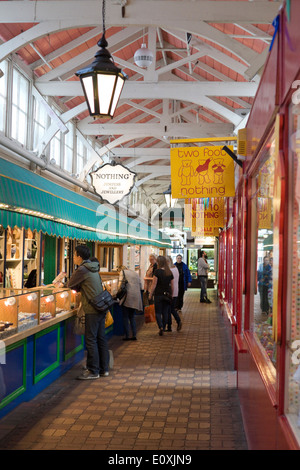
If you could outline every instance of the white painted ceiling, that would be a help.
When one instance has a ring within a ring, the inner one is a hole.
[[[102,0],[50,0],[24,1],[0,1],[0,61],[12,54],[19,58],[33,78],[35,93],[53,97],[63,110],[60,120],[65,123],[70,119],[76,119],[79,130],[83,136],[96,136],[102,148],[87,164],[80,177],[82,181],[95,163],[115,158],[137,173],[137,185],[158,200],[170,184],[170,139],[214,137],[235,135],[238,128],[244,126],[255,96],[274,31],[272,22],[281,6],[282,1],[253,0],[209,0],[106,0],[105,26],[108,48],[116,63],[128,76],[114,119],[109,121],[90,119],[81,87],[75,72],[92,62],[98,49],[97,42],[102,34]],[[146,70],[134,64],[133,55],[145,42],[154,55],[154,61]],[[59,123],[54,123],[49,139],[56,133]]]

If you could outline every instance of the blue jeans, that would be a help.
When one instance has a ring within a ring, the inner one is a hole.
[[[155,313],[156,319],[159,329],[163,329],[166,324],[168,324],[168,313],[170,310],[170,304],[166,301],[165,301],[163,296],[155,296],[154,300],[155,308]]]
[[[200,286],[201,290],[200,299],[202,301],[206,299],[207,297],[207,276],[199,276]]]
[[[136,328],[135,313],[135,309],[129,307],[123,306],[122,305],[123,313],[123,325],[126,339],[127,337],[128,339],[130,333],[129,328],[129,322],[131,329],[133,338],[134,337],[136,337]]]
[[[87,353],[87,367],[93,374],[97,374],[107,372],[109,369],[109,354],[106,336],[105,333],[105,314],[85,314],[85,338]]]

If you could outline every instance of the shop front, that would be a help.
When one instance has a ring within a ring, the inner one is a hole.
[[[220,236],[219,261],[219,295],[226,308],[232,333],[238,388],[242,413],[249,449],[254,450],[300,450],[300,407],[299,403],[300,365],[300,352],[299,265],[300,254],[299,249],[299,181],[299,101],[295,93],[300,77],[299,60],[299,35],[298,20],[300,13],[300,3],[291,0],[288,11],[282,8],[277,19],[280,26],[276,33],[247,125],[246,131],[248,151],[232,208],[232,222],[227,224]]]

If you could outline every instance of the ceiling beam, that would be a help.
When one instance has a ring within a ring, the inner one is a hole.
[[[102,32],[102,28],[96,27],[86,33],[81,35],[75,39],[65,43],[63,46],[44,56],[43,59],[39,59],[29,65],[33,70],[43,65],[45,61],[50,62],[60,56],[74,49],[84,43],[92,39],[97,36],[98,38]]]
[[[93,61],[94,56],[99,49],[100,48],[96,45],[88,49],[84,52],[63,63],[63,64],[48,72],[44,74],[40,77],[36,79],[36,83],[40,82],[44,82],[57,79],[59,77],[67,78],[63,76],[67,75],[69,77],[73,75],[75,71]],[[110,53],[112,54],[116,52],[120,47],[124,46],[124,40],[126,39],[128,45],[132,40],[136,40],[138,34],[139,38],[141,29],[140,27],[129,27],[122,30],[115,34],[109,38],[110,44]]]
[[[112,24],[122,26],[126,24],[151,24],[155,26],[160,26],[162,21],[172,23],[185,21],[192,22],[197,18],[212,23],[250,23],[257,24],[270,23],[276,15],[280,6],[278,2],[258,1],[249,2],[231,1],[211,1],[189,2],[189,9],[185,2],[173,1],[171,9],[169,0],[152,1],[146,0],[131,0],[125,7],[125,19],[122,15],[121,5],[110,2],[106,5],[106,25]],[[13,1],[0,1],[0,15],[2,23],[37,23],[52,20],[61,21],[62,18],[71,18],[76,26],[91,24],[96,26],[101,20],[99,1],[87,0],[83,2],[66,0],[54,1]]]
[[[153,98],[162,99],[166,98],[173,99],[179,99],[201,104],[201,100],[202,96],[236,96],[243,97],[247,96],[254,97],[256,93],[258,85],[255,83],[227,81],[227,82],[208,81],[198,82],[162,82],[154,83],[134,82],[129,80],[126,83],[122,92],[122,98],[127,99],[144,99]],[[42,95],[55,96],[84,96],[80,82],[78,81],[70,81],[66,82],[54,81],[43,83],[39,81],[35,82],[36,87]]]
[[[225,135],[231,135],[233,128],[232,124],[220,123],[208,123],[203,121],[196,124],[174,123],[170,123],[166,126],[159,123],[133,124],[128,123],[124,124],[94,124],[82,125],[79,121],[78,126],[79,130],[85,135],[130,135],[134,134],[136,138],[141,137],[149,137],[155,136],[159,138],[163,135],[171,137],[173,136],[192,137],[196,138],[202,136],[211,136],[222,135],[225,131]],[[241,118],[237,115],[237,121],[240,122]]]

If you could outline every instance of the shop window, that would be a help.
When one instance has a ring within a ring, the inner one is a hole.
[[[12,102],[11,132],[11,137],[26,146],[27,140],[28,109],[29,103],[28,104],[29,96],[29,82],[19,71],[14,68],[13,71],[13,79]]]
[[[287,358],[287,384],[288,388],[286,396],[286,411],[289,421],[300,442],[300,268],[300,168],[300,113],[299,106],[292,106],[290,112],[289,127],[290,125],[290,160],[292,163],[291,174],[290,178],[293,183],[290,188],[290,195],[293,202],[290,217],[291,221],[290,226],[291,237],[289,267],[289,278],[293,281],[288,283],[288,303],[287,307],[288,317],[288,322],[287,337],[289,348]]]
[[[274,144],[273,141],[271,145],[267,144],[264,163],[260,169],[257,179],[256,206],[257,235],[256,254],[256,271],[254,305],[254,317],[253,328],[270,361],[275,365],[276,361],[276,319],[273,312],[278,309],[274,306],[273,289],[273,279],[274,275],[273,258],[273,242],[274,224],[273,209],[274,187]]]
[[[5,131],[6,109],[7,87],[7,72],[8,68],[7,65],[7,61],[3,61],[1,62],[0,63],[0,131],[4,132]]]

